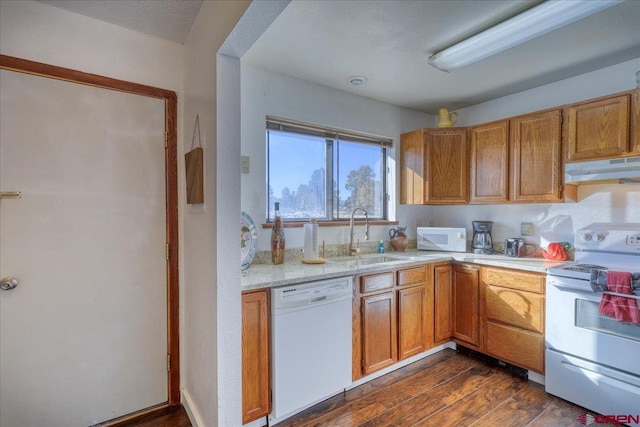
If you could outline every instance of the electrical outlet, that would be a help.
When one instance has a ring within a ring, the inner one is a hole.
[[[521,235],[524,236],[530,236],[534,235],[534,227],[533,223],[526,222],[522,222],[521,225]]]
[[[250,171],[250,157],[248,156],[241,156],[241,173],[246,174],[248,174]]]

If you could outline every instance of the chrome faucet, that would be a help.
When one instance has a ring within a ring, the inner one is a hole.
[[[355,233],[360,230],[354,230],[354,216],[357,211],[360,210],[364,212],[365,218],[365,227],[364,225],[365,233],[364,240],[368,240],[369,236],[369,229],[368,214],[366,210],[357,206],[353,211],[351,215],[350,222],[350,232],[349,251],[349,255],[352,256],[358,252],[359,252],[359,239],[355,248],[353,245],[353,238]]]

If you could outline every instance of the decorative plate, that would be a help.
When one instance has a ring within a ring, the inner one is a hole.
[[[255,255],[257,240],[257,232],[253,220],[244,210],[241,214],[241,270],[247,269],[250,265]]]

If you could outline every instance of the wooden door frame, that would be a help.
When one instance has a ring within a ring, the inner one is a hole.
[[[0,69],[2,69],[80,84],[129,93],[163,100],[165,105],[165,139],[166,143],[165,156],[166,208],[167,266],[167,339],[168,393],[167,404],[161,405],[155,409],[162,409],[167,406],[172,406],[180,403],[180,365],[179,342],[179,295],[178,272],[178,196],[177,173],[177,94],[172,91],[64,68],[4,55],[0,55]]]

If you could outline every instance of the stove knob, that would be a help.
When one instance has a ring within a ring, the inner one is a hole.
[[[596,234],[593,240],[597,242],[602,242],[605,238],[605,236],[601,234]]]
[[[582,240],[587,242],[592,240],[592,236],[591,234],[587,232],[588,233],[584,233],[581,237]]]

